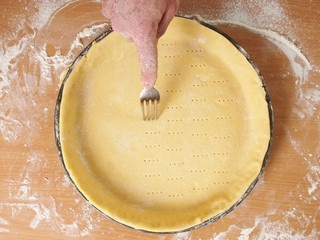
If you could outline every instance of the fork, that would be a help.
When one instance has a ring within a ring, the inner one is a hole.
[[[158,118],[159,116],[159,109],[160,95],[158,91],[155,87],[153,87],[149,89],[144,88],[141,92],[140,96],[140,100],[142,112],[143,120],[153,120]]]

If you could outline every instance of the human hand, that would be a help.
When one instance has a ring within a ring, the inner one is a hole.
[[[101,0],[102,6],[102,12],[104,16],[111,19],[111,23],[114,30],[120,33],[128,40],[134,42],[138,52],[138,56],[141,68],[141,80],[144,87],[148,89],[154,86],[157,78],[157,68],[158,64],[157,57],[157,41],[164,33],[179,7],[180,0]]]

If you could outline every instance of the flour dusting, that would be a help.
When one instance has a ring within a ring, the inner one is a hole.
[[[314,123],[314,131],[316,134],[312,137],[307,133],[304,134],[306,139],[314,138],[319,139],[320,135],[320,129],[315,119],[319,120],[320,90],[318,82],[311,80],[309,75],[320,72],[317,66],[311,64],[312,61],[306,57],[305,49],[295,44],[296,40],[300,38],[290,26],[294,25],[294,20],[290,18],[286,10],[282,6],[279,1],[257,1],[231,0],[222,6],[222,11],[210,14],[204,10],[205,14],[190,14],[189,17],[194,17],[202,21],[215,25],[219,28],[219,25],[226,25],[234,27],[239,27],[264,37],[278,48],[287,58],[291,68],[290,71],[283,72],[281,76],[284,79],[291,78],[295,79],[294,84],[295,91],[293,98],[293,103],[288,111],[289,116],[300,121],[300,129],[290,127],[280,122],[275,119],[275,124],[284,131],[286,139],[291,145],[292,151],[296,153],[297,158],[296,161],[301,161],[306,169],[303,175],[302,179],[297,179],[297,186],[292,188],[287,195],[288,199],[294,199],[295,194],[300,194],[301,203],[294,201],[289,201],[293,205],[287,210],[281,210],[279,203],[288,201],[287,199],[273,201],[269,196],[268,200],[271,208],[265,216],[256,216],[254,223],[250,226],[241,226],[241,223],[231,225],[226,232],[221,232],[212,236],[212,239],[228,239],[229,234],[233,234],[240,239],[298,239],[317,239],[319,235],[315,219],[319,218],[319,207],[313,216],[307,216],[303,209],[293,208],[302,204],[313,205],[320,197],[319,187],[320,181],[320,166],[319,162],[320,154],[320,147],[313,148],[310,146],[306,146],[304,138],[297,137],[304,127]],[[265,187],[264,182],[263,185],[256,188],[258,193],[260,187]],[[277,220],[272,220],[273,216],[277,216]],[[295,228],[291,227],[293,222],[295,223]]]
[[[191,240],[190,232],[186,232],[182,233],[178,233],[173,236],[172,240]]]
[[[52,128],[52,114],[55,101],[44,101],[51,89],[58,90],[59,76],[63,69],[72,63],[77,55],[85,46],[83,42],[86,38],[92,40],[108,28],[108,24],[104,23],[81,28],[72,41],[69,49],[65,52],[58,48],[53,54],[48,54],[50,46],[46,43],[38,43],[38,37],[46,28],[52,24],[61,11],[80,1],[74,0],[41,0],[39,1],[19,1],[25,11],[31,13],[29,18],[24,13],[10,18],[12,33],[0,33],[3,40],[0,44],[0,136],[8,146],[16,144],[21,150],[14,157],[2,160],[8,161],[8,170],[3,172],[4,179],[0,181],[7,189],[0,203],[0,233],[16,233],[12,223],[24,219],[31,230],[47,231],[67,237],[83,237],[90,238],[91,233],[101,228],[100,222],[105,218],[100,215],[73,190],[73,186],[61,166],[61,172],[51,172],[57,163],[52,163],[47,145],[37,143],[45,130]],[[287,190],[286,199],[275,199],[274,192],[270,191],[268,197],[270,209],[265,213],[260,213],[253,216],[251,221],[244,223],[235,219],[225,232],[215,232],[213,224],[206,229],[212,231],[206,240],[230,239],[230,235],[236,236],[240,240],[255,239],[259,240],[278,239],[317,239],[320,233],[318,229],[320,208],[319,206],[312,214],[297,206],[315,204],[320,198],[319,186],[320,182],[320,146],[316,147],[306,146],[305,139],[297,136],[307,124],[315,124],[314,131],[318,133],[312,136],[319,138],[319,127],[314,123],[319,123],[320,88],[319,83],[311,80],[311,74],[320,74],[319,67],[312,65],[312,59],[308,59],[302,43],[299,47],[295,43],[300,37],[294,30],[295,23],[280,1],[270,0],[230,0],[214,13],[195,2],[198,11],[188,15],[217,26],[226,25],[241,28],[260,35],[276,46],[287,58],[291,68],[282,72],[281,79],[294,78],[294,92],[292,108],[288,110],[288,118],[297,119],[301,128],[292,128],[276,121],[277,126],[283,131],[283,141],[289,143],[290,151],[294,152],[296,157],[306,170],[298,181],[298,185]],[[172,235],[171,240],[199,240],[192,231]],[[40,192],[39,187],[48,186],[59,187],[60,193]],[[262,178],[255,189],[266,188],[270,180]],[[13,168],[18,172],[17,176],[9,175]],[[291,165],[283,165],[283,171],[288,171]],[[199,42],[205,44],[206,39],[200,37]],[[74,200],[69,204],[65,202],[65,198]],[[119,234],[119,238],[127,238],[126,234]],[[305,133],[305,138],[310,137],[312,133]],[[293,204],[283,208],[285,202]],[[298,200],[291,201],[295,196],[299,196]],[[260,194],[259,189],[251,194]],[[169,239],[164,236],[159,236],[159,239]],[[109,234],[115,230],[111,226]],[[245,202],[241,206],[246,209]],[[295,227],[291,227],[294,221]]]
[[[311,171],[306,175],[306,178],[311,185],[308,189],[309,196],[310,195],[312,195],[317,188],[318,190],[318,187],[320,183],[320,166],[312,166],[310,167]],[[317,198],[314,199],[317,200]]]
[[[2,231],[2,233],[6,232],[10,232],[10,230],[2,227],[0,227],[0,234]]]
[[[43,28],[48,26],[54,17],[63,9],[76,1],[44,0],[35,2],[23,2],[25,11],[30,11],[30,15],[18,15],[13,23],[17,34],[8,34],[0,44],[0,99],[3,104],[0,105],[0,137],[9,144],[19,144],[23,146],[22,152],[17,154],[20,165],[14,158],[9,165],[8,178],[4,182],[7,187],[7,193],[0,202],[0,213],[8,212],[13,220],[25,219],[31,229],[40,229],[63,234],[67,237],[87,237],[93,229],[99,228],[97,224],[101,218],[92,216],[98,213],[87,203],[80,198],[76,190],[62,197],[75,198],[74,206],[67,208],[62,200],[58,200],[47,192],[38,191],[37,186],[52,184],[53,188],[59,184],[61,193],[69,188],[73,188],[62,167],[60,173],[56,176],[48,170],[52,164],[48,159],[47,148],[36,149],[34,141],[39,138],[41,132],[52,128],[52,111],[55,104],[53,100],[49,105],[43,103],[48,101],[48,92],[51,88],[58,90],[59,75],[64,68],[73,62],[75,58],[84,47],[83,40],[88,39],[92,40],[106,30],[107,24],[98,24],[88,28],[84,28],[78,33],[67,52],[63,54],[59,48],[54,55],[48,56],[47,43],[39,43],[38,38]],[[4,219],[0,217],[0,232],[15,233],[19,231],[11,228],[11,218]],[[11,168],[16,168],[17,176],[10,175]],[[51,176],[42,176],[47,170]],[[56,158],[56,163],[60,164]],[[65,220],[68,215],[68,221]]]

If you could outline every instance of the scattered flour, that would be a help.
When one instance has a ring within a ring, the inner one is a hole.
[[[214,234],[210,240],[218,240],[231,239],[228,237],[230,233],[239,233],[238,240],[247,240],[251,239],[258,240],[272,240],[276,239],[283,240],[289,240],[311,239],[309,240],[317,239],[319,233],[314,225],[314,221],[316,217],[318,217],[319,208],[317,212],[313,218],[305,215],[302,211],[293,207],[286,211],[279,211],[277,214],[281,216],[280,220],[270,220],[269,218],[265,217],[256,216],[253,226],[251,227],[242,228],[237,225],[232,225],[224,232],[218,234]],[[299,233],[291,224],[294,222],[299,228]]]
[[[6,232],[10,232],[10,230],[5,228],[0,227],[0,234],[2,231],[2,233]]]
[[[33,150],[33,140],[38,137],[43,126],[38,123],[42,121],[46,127],[53,128],[47,124],[53,122],[48,117],[55,102],[52,102],[51,107],[43,106],[41,102],[41,97],[47,97],[47,92],[50,87],[58,85],[59,73],[74,60],[77,54],[85,47],[82,43],[83,39],[96,37],[106,30],[108,24],[100,24],[84,29],[78,33],[66,54],[62,54],[59,50],[52,56],[48,56],[46,44],[38,44],[37,39],[44,27],[67,5],[78,1],[52,0],[35,1],[24,2],[26,11],[34,12],[28,17],[24,14],[16,17],[16,21],[11,23],[15,28],[16,34],[2,37],[5,41],[0,42],[0,98],[1,102],[0,109],[0,136],[8,145],[22,142],[25,149],[21,154],[25,160],[23,165],[18,165],[13,161],[8,169],[9,173],[13,167],[18,169],[18,176],[9,175],[11,179],[0,179],[8,185],[8,193],[0,203],[0,216],[4,212],[10,212],[12,219],[18,219],[30,216],[29,225],[31,229],[42,228],[54,233],[61,233],[68,237],[87,237],[93,229],[99,228],[98,224],[102,218],[100,216],[93,218],[97,212],[79,196],[77,192],[68,193],[70,199],[74,198],[77,208],[76,210],[72,208],[65,210],[63,202],[59,202],[47,192],[38,192],[35,186],[46,184],[60,185],[61,191],[72,187],[62,168],[59,176],[54,179],[46,177],[40,178],[41,174],[49,165],[46,149]],[[10,232],[17,233],[10,226],[11,219],[5,219],[0,217],[0,233]],[[68,216],[68,223],[65,219],[65,211],[71,212],[73,217]],[[45,183],[36,183],[42,179]],[[25,210],[30,214],[24,215]]]
[[[306,171],[302,180],[298,179],[296,189],[293,189],[287,197],[294,196],[293,192],[300,193],[301,199],[305,204],[311,204],[318,200],[320,196],[319,188],[320,180],[319,162],[320,154],[320,145],[316,149],[306,146],[304,139],[300,137],[296,137],[297,132],[303,131],[303,127],[309,124],[315,124],[316,137],[320,137],[320,129],[314,119],[320,119],[319,109],[320,101],[320,89],[317,82],[313,82],[308,78],[311,72],[316,73],[320,72],[317,66],[313,66],[300,47],[296,46],[293,42],[299,38],[291,27],[295,22],[288,17],[285,8],[284,10],[278,1],[257,1],[231,0],[222,7],[222,11],[216,14],[192,14],[188,17],[194,17],[202,21],[210,23],[213,25],[228,25],[234,27],[239,27],[263,36],[276,46],[286,56],[290,63],[292,72],[295,79],[295,88],[294,103],[288,114],[292,116],[297,116],[301,121],[300,123],[301,129],[292,129],[284,125],[280,122],[275,122],[280,128],[284,129],[287,139],[291,144],[292,150],[300,156],[300,161],[304,162],[306,167]],[[273,221],[269,218],[256,216],[254,225],[245,228],[241,228],[237,225],[231,225],[227,231],[215,234],[212,239],[228,239],[229,234],[236,233],[239,235],[238,239],[317,239],[320,233],[314,219],[319,218],[318,209],[311,222],[310,216],[306,216],[302,209],[297,209],[285,211],[281,210],[275,202],[272,202],[271,211],[266,215],[271,216],[276,215],[281,217],[282,221]],[[290,222],[299,222],[299,231],[295,228],[291,227]],[[288,77],[289,73],[284,71],[283,78]],[[292,202],[292,204],[301,206],[301,203]],[[307,189],[299,187],[308,184]],[[253,9],[259,9],[259,11],[250,11]]]
[[[5,227],[6,226],[10,225],[9,224],[9,222],[1,217],[0,218],[0,233],[3,232],[10,232],[10,230],[6,228]],[[3,227],[1,226],[5,226]]]
[[[172,240],[191,240],[190,232],[182,232],[184,233],[179,233],[175,234],[172,238]]]
[[[248,2],[249,1],[234,0],[226,2],[222,7],[223,16],[220,17],[248,25],[268,29],[274,28],[278,22],[282,22],[283,20],[287,20],[286,15],[286,11],[281,7],[280,3],[276,1],[264,0],[257,1],[255,0]]]
[[[249,240],[250,235],[252,232],[257,226],[258,225],[258,221],[256,221],[254,226],[250,228],[247,228],[241,229],[240,235],[241,234],[238,238],[238,240]]]
[[[0,224],[3,225],[9,225],[9,222],[1,217],[0,218]]]
[[[318,189],[319,184],[320,186],[320,166],[316,166],[312,165],[310,168],[311,171],[306,175],[306,177],[308,181],[311,185],[308,189],[308,194],[312,196],[312,195],[316,189]],[[320,197],[319,195],[318,197]],[[315,200],[317,200],[316,198]]]
[[[47,89],[53,85],[57,85],[58,81],[54,82],[60,72],[73,61],[78,51],[85,47],[82,43],[82,39],[96,36],[106,28],[108,24],[101,24],[86,28],[79,32],[72,43],[69,51],[64,55],[59,50],[52,56],[48,56],[46,44],[35,47],[35,40],[38,34],[44,26],[48,26],[59,12],[78,0],[42,0],[37,2],[32,1],[24,7],[26,11],[35,11],[28,20],[24,15],[16,16],[15,29],[17,34],[12,34],[0,43],[0,100],[5,103],[0,106],[0,134],[6,143],[12,144],[23,139],[25,148],[32,146],[32,141],[27,140],[37,135],[40,128],[39,119],[47,119],[49,113],[48,106],[41,106],[39,98],[46,96]],[[265,37],[276,46],[287,56],[296,80],[295,84],[296,92],[295,98],[296,102],[291,111],[297,117],[306,124],[319,113],[320,95],[319,85],[312,83],[314,88],[306,88],[306,84],[311,84],[309,78],[310,72],[320,73],[319,69],[312,65],[301,49],[292,42],[298,37],[293,30],[294,21],[289,18],[286,11],[278,1],[260,0],[245,1],[241,0],[230,0],[213,17],[202,9],[199,14],[192,15],[199,19],[214,25],[229,25],[246,29]],[[9,179],[8,196],[10,201],[6,202],[0,201],[0,213],[5,210],[11,211],[12,218],[20,218],[25,210],[34,212],[29,224],[30,229],[44,228],[51,226],[46,230],[62,233],[67,237],[84,237],[89,236],[90,232],[100,227],[99,222],[103,217],[94,218],[95,210],[81,199],[77,193],[68,197],[74,198],[78,209],[68,209],[73,216],[67,223],[60,210],[64,205],[48,193],[39,193],[33,187],[31,174],[39,174],[42,168],[48,165],[45,150],[31,151],[25,158],[25,166],[21,166],[20,173],[17,179]],[[306,216],[302,209],[290,208],[284,212],[275,202],[275,207],[268,212],[267,216],[280,215],[281,220],[273,221],[264,216],[256,216],[251,226],[230,225],[227,231],[213,234],[210,240],[228,239],[229,233],[238,232],[238,240],[253,239],[263,240],[274,239],[318,239],[317,227],[320,208],[311,216]],[[308,170],[302,180],[304,184],[308,184],[306,191],[308,196],[303,195],[298,185],[296,190],[306,204],[319,200],[320,168],[318,160],[320,156],[320,146],[314,151],[306,148],[304,142],[295,136],[293,130],[281,126],[284,130],[293,150],[301,157],[307,166]],[[59,184],[62,189],[72,188],[69,179],[60,176],[53,180],[46,180],[50,184]],[[173,234],[172,240],[190,240],[195,239],[192,232]],[[10,219],[0,218],[0,233],[10,232]],[[300,231],[293,229],[289,224],[293,221],[297,222]],[[259,14],[254,15],[252,9],[259,9]],[[25,62],[30,63],[29,69],[24,68]],[[39,79],[34,79],[37,74],[41,75]],[[168,239],[161,235],[159,239]],[[206,39],[199,39],[200,43]],[[283,76],[288,76],[287,71]],[[20,85],[19,89],[14,87]]]

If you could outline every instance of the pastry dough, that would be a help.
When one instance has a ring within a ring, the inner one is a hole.
[[[99,42],[94,42],[89,52],[76,63],[63,88],[60,117],[60,139],[65,166],[76,186],[91,203],[108,216],[128,226],[149,231],[162,232],[179,231],[199,224],[229,209],[241,198],[260,172],[270,139],[270,130],[268,105],[265,99],[266,93],[255,70],[240,51],[222,35],[193,21],[182,18],[174,18],[165,34],[158,42],[159,62],[157,86],[161,96],[160,109],[160,119],[153,121],[142,121],[139,97],[142,86],[140,82],[140,69],[134,44],[126,41],[120,34],[113,32]]]

